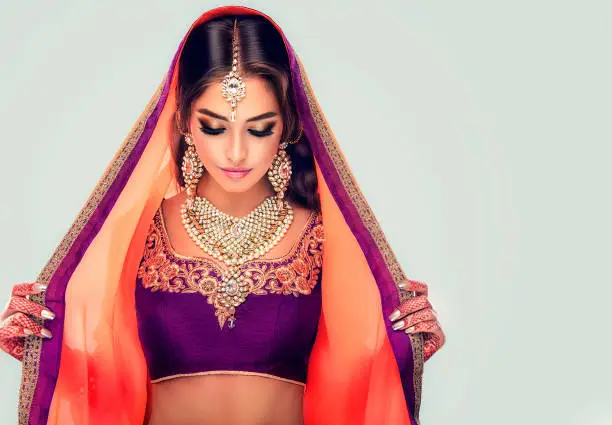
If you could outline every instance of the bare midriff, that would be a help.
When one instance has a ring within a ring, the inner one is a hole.
[[[303,385],[271,378],[259,376],[224,374],[219,375],[212,375],[180,377],[154,383],[148,403],[151,410],[150,419],[147,425],[303,425],[302,405],[304,389]]]

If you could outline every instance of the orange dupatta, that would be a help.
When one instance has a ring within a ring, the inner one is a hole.
[[[142,255],[147,229],[160,202],[180,191],[173,159],[177,148],[173,128],[179,58],[185,40],[193,28],[209,19],[226,14],[260,14],[274,24],[284,39],[290,61],[296,107],[315,158],[325,235],[322,280],[322,309],[316,341],[310,359],[304,398],[304,421],[306,425],[339,425],[418,424],[423,362],[422,334],[410,335],[393,331],[387,318],[393,309],[409,295],[396,285],[407,280],[377,221],[352,175],[308,82],[303,66],[279,27],[268,16],[247,7],[229,6],[211,9],[196,20],[182,41],[167,73],[139,119],[117,152],[68,232],[37,279],[49,287],[37,300],[56,312],[56,319],[45,323],[55,337],[44,341],[35,337],[26,338],[19,406],[19,425],[141,425],[145,417],[149,380],[145,359],[138,337],[134,298],[136,272]]]

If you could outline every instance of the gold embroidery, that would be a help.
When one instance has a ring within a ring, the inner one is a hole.
[[[208,304],[214,305],[217,294],[217,285],[222,265],[213,260],[203,257],[190,257],[176,253],[170,242],[161,209],[158,209],[150,226],[145,245],[144,254],[137,273],[142,285],[154,292],[158,291],[180,293],[199,293],[207,298]],[[279,258],[254,260],[245,264],[242,269],[251,294],[259,295],[274,294],[292,295],[297,296],[310,294],[317,283],[322,268],[322,251],[324,236],[321,215],[317,213],[311,213],[303,231],[287,254]],[[217,310],[218,315],[223,314],[223,310]]]
[[[331,159],[344,188],[356,209],[360,218],[374,241],[383,258],[388,269],[392,276],[401,301],[411,297],[409,292],[401,290],[397,285],[408,280],[389,244],[378,221],[357,184],[330,128],[322,113],[319,105],[312,91],[303,66],[300,59],[296,56],[302,83],[312,116],[327,153]],[[423,338],[419,333],[410,336],[413,352],[413,363],[414,367],[413,378],[415,397],[415,407],[414,416],[418,425],[424,359],[423,354]]]
[[[126,160],[131,154],[133,149],[143,132],[148,119],[158,103],[167,78],[166,74],[138,120],[118,150],[99,181],[53,254],[36,279],[38,283],[48,284],[59,266],[67,255],[76,239],[90,219],[111,186]],[[42,339],[34,336],[25,337],[24,348],[24,355],[22,363],[22,376],[19,396],[18,417],[18,425],[28,425],[31,408],[35,390],[38,382],[40,363],[40,355],[42,347]],[[45,295],[43,293],[30,296],[32,301],[45,305]]]
[[[275,375],[257,372],[242,371],[232,370],[216,370],[214,371],[199,372],[191,373],[177,374],[164,377],[152,380],[151,379],[151,383],[156,383],[164,381],[171,379],[182,377],[200,376],[209,375],[235,375],[258,376],[273,379],[294,384],[305,386],[305,383],[304,383],[286,378],[279,377]]]

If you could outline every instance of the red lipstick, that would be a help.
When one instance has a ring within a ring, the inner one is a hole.
[[[237,180],[245,177],[252,169],[238,168],[221,168],[224,174],[232,179],[233,179]]]

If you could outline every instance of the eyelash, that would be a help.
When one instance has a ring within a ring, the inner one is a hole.
[[[203,133],[204,133],[208,135],[217,135],[222,133],[226,130],[223,128],[219,128],[217,129],[209,127],[202,125],[201,129]]]
[[[272,128],[274,127],[274,123],[267,126],[263,131],[261,131],[250,129],[247,131],[253,136],[261,138],[269,136],[273,134]],[[212,128],[202,124],[201,131],[205,134],[215,136],[223,133],[227,129],[223,128]]]

